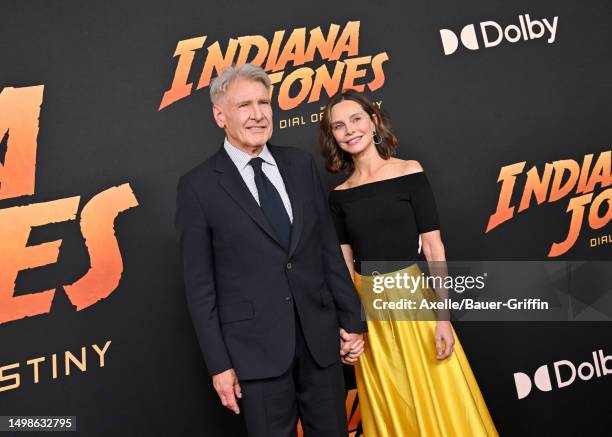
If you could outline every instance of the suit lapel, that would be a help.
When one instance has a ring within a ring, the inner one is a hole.
[[[282,246],[279,240],[260,207],[249,190],[235,165],[222,147],[216,157],[216,171],[220,173],[219,182],[222,187],[250,217],[259,227],[275,241]]]
[[[291,203],[293,218],[288,256],[290,256],[294,253],[300,238],[303,226],[303,205],[302,201],[303,197],[299,190],[300,185],[295,178],[295,170],[290,159],[288,158],[286,153],[282,153],[281,147],[267,145],[270,151],[274,157],[282,177]]]

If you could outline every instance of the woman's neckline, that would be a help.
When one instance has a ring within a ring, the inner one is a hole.
[[[384,182],[390,181],[394,181],[400,179],[406,178],[413,175],[424,174],[424,171],[419,171],[404,175],[393,177],[365,183],[351,187],[340,189],[335,189],[331,191],[335,192],[339,192],[348,191]]]

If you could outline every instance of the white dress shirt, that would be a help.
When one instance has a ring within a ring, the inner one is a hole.
[[[250,160],[254,157],[234,146],[225,137],[224,148],[232,161],[236,166],[241,176],[257,203],[261,205],[259,199],[258,193],[254,178],[254,172],[253,167],[249,164]],[[282,178],[273,156],[265,144],[262,150],[258,157],[263,158],[262,171],[274,186],[278,192],[291,222],[293,222],[292,207]]]

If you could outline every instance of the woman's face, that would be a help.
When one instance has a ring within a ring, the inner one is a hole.
[[[373,133],[377,129],[372,119],[363,109],[359,103],[351,100],[343,100],[332,107],[330,113],[330,124],[333,136],[342,150],[352,155],[359,154],[368,148],[374,146],[373,139]]]

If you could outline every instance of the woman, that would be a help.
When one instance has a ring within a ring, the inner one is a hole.
[[[419,238],[423,254],[428,262],[445,261],[444,247],[441,239],[435,202],[426,176],[419,162],[402,160],[393,157],[398,141],[389,128],[388,120],[380,110],[361,94],[348,90],[334,96],[325,108],[321,125],[320,145],[327,169],[333,173],[350,172],[348,179],[330,193],[330,204],[343,254],[365,307],[371,299],[373,280],[367,261],[420,260]],[[357,361],[353,352],[342,359],[347,363],[356,363],[355,371],[365,437],[442,436],[496,436],[497,432],[461,346],[448,320],[435,321],[435,315],[425,321],[402,321],[395,315],[375,321],[369,316],[365,350]],[[421,272],[416,264],[411,263],[387,272],[420,276]],[[416,295],[431,297],[433,291],[421,288]],[[395,289],[384,293],[398,295],[406,291]]]

